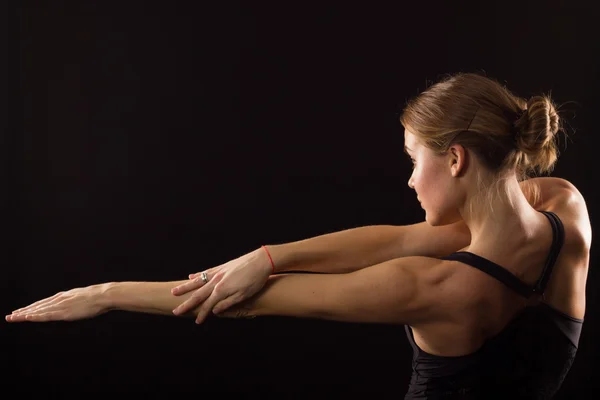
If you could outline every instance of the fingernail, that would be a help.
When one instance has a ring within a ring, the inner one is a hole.
[[[179,309],[175,309],[174,311],[173,309],[173,314],[177,315],[179,313]]]

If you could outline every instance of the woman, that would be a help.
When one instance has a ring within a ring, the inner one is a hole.
[[[288,244],[265,247],[191,277],[189,281],[159,283],[139,282],[108,283],[63,292],[14,312],[6,319],[11,322],[85,319],[113,309],[170,314],[195,316],[199,324],[212,312],[227,317],[248,317],[276,315],[369,323],[403,324],[414,351],[413,374],[406,398],[551,398],[563,381],[575,356],[585,310],[585,289],[591,242],[591,229],[585,202],[579,191],[566,180],[550,177],[527,179],[533,173],[551,172],[558,156],[556,135],[560,130],[560,121],[551,99],[539,95],[527,101],[515,96],[494,80],[475,74],[457,74],[432,86],[408,104],[401,117],[405,139],[405,151],[415,164],[409,183],[426,213],[426,222],[408,226],[374,226],[352,229]],[[329,274],[271,274],[296,270]]]

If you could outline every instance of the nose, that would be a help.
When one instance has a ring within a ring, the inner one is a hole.
[[[412,174],[408,181],[408,184],[409,188],[414,189],[414,184]]]

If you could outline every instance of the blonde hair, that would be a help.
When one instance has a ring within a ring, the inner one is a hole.
[[[514,171],[518,181],[522,182],[534,176],[552,172],[559,155],[557,133],[564,130],[556,108],[549,95],[539,95],[526,100],[513,94],[504,86],[492,79],[475,73],[459,73],[447,77],[429,88],[407,103],[400,117],[400,123],[426,146],[438,154],[444,154],[452,144],[460,144],[473,153],[488,172],[495,178],[486,186],[478,169],[477,180],[482,198],[490,203],[502,181]],[[538,201],[540,192],[536,185],[522,185],[526,194]]]

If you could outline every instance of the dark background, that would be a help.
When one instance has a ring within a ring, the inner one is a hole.
[[[375,5],[364,2],[317,3],[259,2],[80,2],[23,2],[11,11],[15,46],[9,56],[16,74],[9,76],[16,127],[8,137],[8,217],[4,226],[10,250],[3,283],[4,313],[65,289],[110,281],[176,281],[267,244],[282,243],[363,225],[416,223],[425,217],[408,185],[410,162],[402,153],[403,133],[395,114],[404,102],[447,73],[484,71],[523,97],[550,91],[568,118],[570,139],[553,174],[573,182],[584,195],[595,227],[598,134],[593,124],[600,102],[598,95],[600,49],[597,2],[573,1],[486,5],[460,3]],[[403,398],[410,376],[411,350],[401,326],[368,325],[269,317],[248,321],[213,319],[199,326],[187,319],[115,311],[88,321],[39,324],[0,324],[5,386],[26,397],[89,398],[91,393],[130,393],[148,398],[170,398],[187,392],[200,398],[209,392],[275,395],[279,398],[342,397],[361,393],[369,398]],[[597,282],[593,250],[588,285],[588,308],[578,356],[558,398],[582,398],[600,376],[593,365],[599,354],[593,338],[599,333]]]

